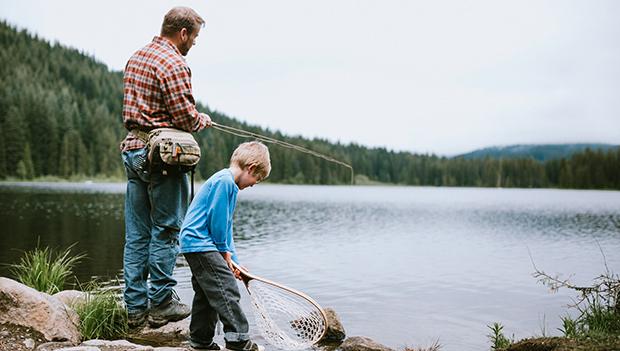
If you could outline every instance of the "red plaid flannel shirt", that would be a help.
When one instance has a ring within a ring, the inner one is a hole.
[[[161,37],[154,37],[153,41],[135,53],[129,60],[125,68],[124,78],[123,122],[126,130],[138,129],[145,131],[161,127],[171,127],[191,132],[196,132],[206,127],[211,123],[208,115],[197,111],[192,93],[191,72],[184,58],[176,46],[168,39]],[[141,148],[146,145],[130,132],[120,145],[122,151]]]

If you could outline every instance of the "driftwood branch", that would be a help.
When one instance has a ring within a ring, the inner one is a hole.
[[[612,272],[609,268],[603,251],[599,243],[599,247],[604,262],[605,272],[594,279],[592,286],[578,286],[570,282],[571,276],[563,280],[560,275],[551,275],[542,270],[537,267],[531,254],[528,248],[528,252],[534,269],[533,277],[546,286],[553,292],[557,292],[561,288],[566,288],[577,291],[580,295],[572,307],[576,307],[580,310],[579,306],[585,301],[589,304],[601,304],[620,313],[620,307],[617,303],[620,297],[620,276]]]

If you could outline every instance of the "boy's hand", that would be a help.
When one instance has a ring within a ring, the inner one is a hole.
[[[240,270],[236,269],[233,265],[232,260],[232,254],[229,252],[220,252],[221,256],[222,255],[226,262],[229,268],[233,273],[236,279],[242,280],[241,274]]]

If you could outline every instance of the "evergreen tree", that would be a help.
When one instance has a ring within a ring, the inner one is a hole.
[[[2,130],[2,125],[0,122],[0,179],[2,179],[6,178],[7,174],[6,163],[6,155],[4,137]]]
[[[30,180],[34,178],[34,169],[31,152],[30,145],[29,143],[26,143],[24,148],[23,157],[17,164],[16,172],[18,177],[22,179]]]

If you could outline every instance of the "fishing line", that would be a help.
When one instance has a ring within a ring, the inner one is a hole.
[[[349,169],[351,173],[351,184],[354,184],[354,171],[352,166],[344,162],[323,154],[303,147],[256,133],[212,122],[211,127],[222,132],[245,138],[255,138],[266,143],[270,143],[311,155],[325,160],[334,163],[338,164]]]

